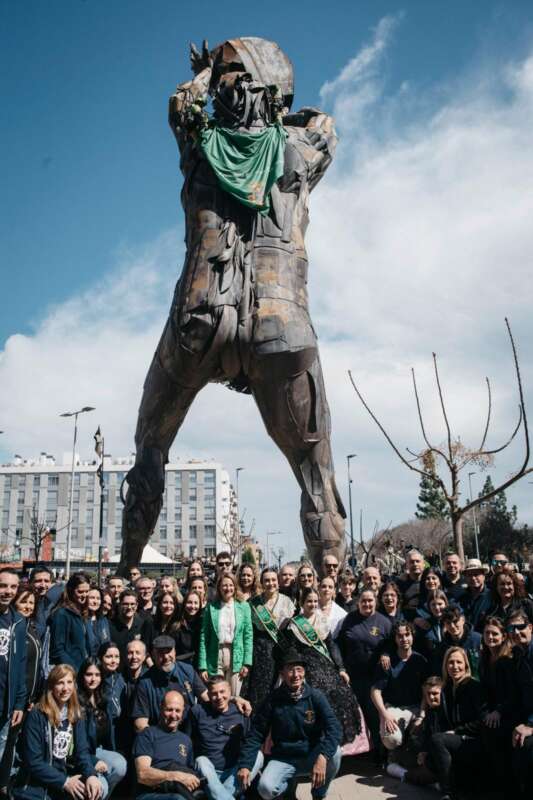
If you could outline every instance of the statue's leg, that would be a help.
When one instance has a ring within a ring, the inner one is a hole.
[[[274,353],[255,359],[251,383],[252,391],[269,434],[288,459],[301,488],[301,522],[307,548],[314,564],[318,569],[326,552],[333,553],[342,564],[345,554],[345,512],[335,482],[330,440],[330,415],[327,403],[321,366],[317,348],[313,347],[296,352]]]
[[[136,450],[136,463],[127,476],[128,487],[122,521],[122,546],[119,574],[125,574],[129,567],[139,565],[144,548],[155,527],[162,506],[165,481],[165,466],[170,448],[196,395],[215,375],[219,358],[220,345],[230,335],[233,323],[225,309],[221,308],[202,315],[179,315],[173,308],[145,380],[135,436]]]

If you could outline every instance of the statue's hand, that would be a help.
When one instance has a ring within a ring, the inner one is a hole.
[[[197,75],[201,73],[207,67],[211,68],[212,66],[213,60],[209,51],[207,40],[204,39],[202,45],[202,52],[200,53],[195,44],[191,42],[190,45],[190,56],[191,68],[194,74]]]

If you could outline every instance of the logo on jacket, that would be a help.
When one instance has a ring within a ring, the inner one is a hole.
[[[192,693],[192,686],[190,682],[191,681],[185,680],[184,682],[184,686],[187,692]]]
[[[178,749],[179,754],[184,758],[188,757],[187,756],[187,748],[183,743],[179,744]]]
[[[9,650],[9,648],[11,629],[9,628],[0,628],[0,657],[7,658]]]
[[[67,729],[63,730],[57,730],[54,736],[53,743],[53,756],[59,760],[65,760],[69,752],[69,750],[72,738],[72,727],[69,725]]]
[[[375,626],[372,626],[369,630],[369,632],[371,635],[376,637],[380,635],[381,632],[379,628]]]
[[[307,710],[304,715],[305,721],[306,723],[310,724],[314,723],[316,718],[315,716],[315,712],[312,710]]]

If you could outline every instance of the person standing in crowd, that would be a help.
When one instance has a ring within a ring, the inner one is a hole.
[[[137,640],[142,640],[149,648],[152,637],[152,627],[151,620],[137,613],[138,603],[137,595],[135,591],[130,589],[125,589],[120,596],[116,615],[110,622],[110,633],[111,639],[119,648],[123,662],[125,662],[127,645],[130,641]]]
[[[177,606],[181,605],[183,601],[183,597],[178,587],[177,579],[174,576],[164,575],[160,578],[157,595],[157,600],[163,594],[168,593],[173,596]]]
[[[342,728],[342,744],[351,743],[360,731],[359,712],[356,698],[349,685],[350,679],[343,662],[340,650],[330,634],[327,620],[320,610],[318,593],[312,587],[301,592],[301,612],[289,620],[280,637],[280,645],[283,651],[288,649],[301,653],[306,663],[306,680],[312,688],[320,689],[326,697]]]
[[[133,750],[138,785],[137,800],[175,800],[182,797],[192,800],[192,792],[199,788],[200,780],[194,769],[193,747],[190,738],[178,729],[184,715],[185,705],[183,696],[179,691],[169,690],[162,698],[155,723],[144,728],[136,738]]]
[[[294,601],[296,598],[297,587],[296,589],[296,576],[294,567],[288,563],[283,565],[279,571],[278,576],[279,589],[280,593],[288,597]]]
[[[146,645],[140,640],[133,640],[127,644],[126,664],[123,669],[123,674],[125,686],[121,699],[121,715],[115,728],[117,740],[120,744],[122,753],[129,758],[135,736],[135,729],[132,723],[133,718],[132,713],[139,679],[147,672],[146,659],[147,654]]]
[[[176,600],[175,595],[169,592],[163,592],[158,595],[155,613],[153,617],[153,636],[156,636],[165,634],[173,637],[177,629],[180,615],[180,607]]]
[[[119,726],[119,722],[122,712],[123,699],[126,688],[125,680],[120,671],[121,663],[121,655],[118,646],[113,642],[107,642],[102,645],[98,652],[98,658],[101,664],[103,684],[103,688],[110,703],[110,707],[112,715],[112,722],[115,734]],[[117,742],[120,748],[121,742]]]
[[[174,641],[171,637],[164,635],[155,638],[152,645],[153,666],[138,680],[136,696],[133,704],[132,715],[136,731],[141,731],[147,726],[157,724],[161,703],[166,692],[174,689],[184,695],[186,711],[195,703],[196,699],[208,700],[206,687],[193,668],[188,664],[176,661],[176,655]]]
[[[318,589],[318,584],[317,575],[313,567],[310,562],[303,561],[299,567],[296,576],[296,607],[299,608],[301,594],[303,590],[309,588]]]
[[[90,586],[87,576],[82,572],[76,572],[71,575],[66,584],[64,593],[50,617],[50,664],[70,664],[76,671],[88,655],[88,647],[85,620],[87,608],[87,598]]]
[[[198,657],[200,636],[202,621],[202,608],[200,595],[196,592],[191,590],[187,592],[180,610],[175,628],[172,634],[175,642],[176,656],[178,660],[186,662],[196,667]]]
[[[488,582],[491,588],[494,582],[495,577],[505,568],[509,565],[509,558],[503,553],[497,552],[492,555],[490,559],[490,572]]]
[[[248,673],[253,661],[253,633],[250,604],[236,600],[237,584],[235,578],[229,574],[224,574],[218,579],[216,588],[217,598],[214,602],[208,603],[203,615],[198,658],[198,667],[204,681],[215,675],[223,675],[230,683],[234,695],[240,695],[242,682]]]
[[[117,607],[120,595],[125,588],[124,581],[122,577],[117,575],[113,575],[108,577],[106,587],[110,593],[113,599],[113,605]]]
[[[403,599],[402,611],[405,618],[409,621],[413,621],[416,615],[416,611],[419,605],[419,597],[421,589],[421,577],[424,570],[424,560],[423,555],[417,550],[413,549],[408,552],[406,559],[406,575],[400,578],[396,579],[398,585]]]
[[[428,598],[431,593],[443,589],[440,573],[436,569],[435,567],[430,566],[425,568],[421,576],[420,583],[419,607],[423,608],[427,606]]]
[[[242,714],[231,699],[231,691],[229,683],[221,676],[214,676],[208,683],[209,703],[197,703],[191,710],[190,716],[192,741],[194,742],[195,766],[197,770],[207,781],[206,792],[210,800],[232,800],[237,794],[237,764],[241,750],[250,729],[250,718]],[[250,781],[252,782],[263,764],[263,755],[259,752],[251,772]]]
[[[331,782],[339,771],[341,760],[340,744],[342,733],[339,723],[328,702],[321,691],[313,688],[306,683],[306,664],[300,654],[290,651],[285,653],[281,672],[282,684],[269,695],[254,717],[251,730],[243,745],[239,759],[237,776],[243,792],[248,789],[259,752],[270,734],[272,742],[271,758],[262,773],[258,786],[258,793],[263,800],[270,800],[284,794],[295,778],[302,776],[311,776],[311,792],[313,800],[321,800],[326,796]]]
[[[77,678],[78,696],[82,713],[82,719],[85,726],[85,734],[96,773],[104,775],[108,786],[108,797],[126,774],[127,770],[126,758],[117,751],[117,743],[115,733],[113,704],[109,696],[105,694],[101,664],[97,658],[90,657],[81,664]]]
[[[442,590],[438,590],[428,595],[428,601],[426,607],[417,609],[417,615],[414,621],[415,629],[417,631],[416,640],[417,649],[432,662],[434,651],[438,649],[442,641],[443,634],[442,621],[442,617],[449,604],[446,594]]]
[[[195,592],[200,598],[202,612],[207,605],[209,593],[209,588],[205,577],[195,577],[191,579],[189,591]]]
[[[465,613],[466,619],[475,631],[481,634],[485,619],[489,612],[492,605],[491,593],[489,589],[486,585],[486,578],[488,571],[488,567],[484,566],[479,559],[472,558],[467,561],[463,572],[468,587],[461,601],[461,605]]]
[[[236,575],[237,587],[237,594],[242,601],[249,601],[259,593],[259,580],[256,568],[250,564],[243,563],[238,566]]]
[[[343,623],[338,637],[338,641],[352,686],[372,736],[374,748],[376,748],[379,741],[379,718],[375,707],[370,698],[370,691],[377,662],[392,629],[392,622],[376,610],[377,600],[373,591],[366,589],[359,594],[357,610],[348,614]]]
[[[329,632],[334,640],[336,639],[343,621],[347,614],[334,600],[336,587],[333,578],[329,577],[325,577],[320,581],[319,588],[319,604],[322,615],[326,618]]]
[[[389,581],[382,586],[378,596],[378,611],[389,620],[393,625],[403,618],[401,607],[401,596],[397,585],[394,581]]]
[[[492,767],[501,779],[510,766],[511,754],[512,732],[520,717],[520,695],[516,667],[512,652],[512,645],[501,619],[490,617],[486,620],[483,635],[483,646],[479,669],[481,686],[486,700],[486,712],[483,717],[482,737],[485,748],[497,763]]]
[[[11,767],[13,751],[12,741],[9,737],[12,729],[16,729],[21,724],[26,706],[26,624],[23,616],[13,608],[13,602],[17,594],[19,583],[19,576],[12,568],[0,567],[0,762],[2,773],[9,775]]]
[[[108,785],[104,776],[96,772],[90,754],[76,689],[76,673],[73,667],[67,664],[59,664],[52,669],[47,679],[45,692],[40,700],[29,713],[25,721],[21,743],[22,765],[16,778],[12,794],[18,800],[44,800],[48,797],[57,798],[72,798],[92,800],[105,800],[108,794]]]
[[[61,596],[63,588],[60,584],[53,584],[53,575],[51,570],[43,564],[31,570],[29,582],[38,599],[35,620],[35,624],[41,640],[44,640],[48,620],[51,613]]]
[[[139,601],[138,613],[150,621],[155,613],[156,607],[154,601],[155,582],[150,578],[146,576],[143,576],[136,581],[135,588]]]
[[[356,591],[357,585],[355,577],[351,571],[345,571],[339,576],[338,583],[338,591],[335,600],[338,606],[348,613],[356,609],[356,605],[355,593]]]
[[[443,665],[444,687],[442,692],[441,711],[445,717],[441,722],[441,729],[430,736],[428,744],[428,753],[442,793],[441,800],[450,800],[457,785],[457,766],[477,763],[482,752],[481,742],[479,738],[480,722],[484,709],[480,684],[471,677],[468,660],[463,650],[457,647],[451,647],[446,653]]]
[[[523,611],[527,616],[529,621],[533,623],[533,602],[527,598],[524,585],[518,578],[515,572],[508,566],[502,566],[494,576],[492,584],[492,595],[493,605],[489,613],[489,617],[496,617],[503,621],[513,612],[519,610]]]
[[[461,605],[468,588],[468,584],[461,572],[462,565],[459,556],[455,553],[448,553],[445,558],[444,565],[444,573],[442,579],[442,587],[446,594],[450,603]]]
[[[108,590],[104,588],[101,590],[102,596],[102,604],[101,608],[102,616],[105,616],[109,621],[114,615],[115,610],[112,597]]]
[[[518,789],[524,799],[530,797],[530,790],[533,783],[533,639],[532,635],[533,627],[524,613],[519,611],[514,613],[509,617],[507,625],[507,632],[513,644],[513,654],[516,664],[517,679],[520,693],[519,702],[519,708],[520,718],[512,733],[513,756],[512,760],[513,772],[517,777]]]
[[[137,580],[141,577],[142,573],[138,566],[133,566],[135,567],[131,567],[128,573],[128,578],[130,585],[130,587],[134,587]]]
[[[425,658],[413,650],[414,632],[413,624],[406,621],[398,621],[392,630],[392,635],[395,645],[388,669],[384,669],[382,665],[378,665],[374,676],[370,695],[379,715],[381,741],[386,749],[390,752],[402,746],[408,729],[419,713],[422,699],[422,685],[428,675],[428,664]]]
[[[28,585],[19,584],[16,595],[13,601],[13,608],[26,620],[26,708],[31,708],[41,695],[44,684],[44,678],[42,664],[43,647],[35,621],[38,598],[33,589]]]
[[[185,591],[189,591],[191,587],[191,581],[195,578],[205,578],[205,573],[203,565],[201,561],[195,559],[191,562],[187,568],[185,582],[183,587]]]
[[[434,651],[434,656],[430,666],[435,674],[441,673],[444,656],[449,647],[461,647],[466,653],[469,663],[471,674],[475,679],[479,679],[479,663],[481,652],[482,637],[467,623],[463,610],[458,606],[448,606],[443,613],[441,620],[443,631],[441,644]]]
[[[109,622],[106,616],[103,615],[103,594],[101,589],[97,585],[92,585],[87,595],[87,614],[85,621],[87,640],[87,647],[89,655],[95,657],[101,645],[110,640],[110,633]]]
[[[335,586],[337,585],[339,569],[340,565],[338,560],[333,554],[327,553],[322,560],[322,578],[327,577],[331,578],[334,582]]]
[[[278,677],[277,648],[280,627],[294,615],[294,605],[290,597],[280,592],[276,570],[270,567],[266,567],[261,571],[260,581],[262,589],[261,594],[253,598],[250,604],[253,629],[253,654],[247,692],[247,697],[254,709],[258,708],[272,690]]]
[[[361,576],[363,588],[373,590],[377,597],[382,585],[382,581],[381,574],[378,568],[374,566],[369,566],[364,569]]]
[[[218,582],[218,579],[224,575],[228,575],[232,574],[233,566],[233,559],[230,553],[226,551],[224,551],[217,554],[215,562],[216,576],[216,582]]]

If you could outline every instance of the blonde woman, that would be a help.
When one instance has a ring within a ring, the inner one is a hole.
[[[44,800],[49,796],[56,798],[72,798],[76,800],[105,800],[108,794],[108,783],[102,775],[97,776],[90,753],[76,689],[76,672],[70,665],[61,664],[54,666],[47,678],[45,691],[41,699],[27,715],[21,739],[22,748],[22,765],[13,792],[14,797],[20,800]]]
[[[348,613],[335,602],[336,590],[336,586],[333,578],[325,577],[320,581],[319,588],[319,604],[321,612],[327,621],[329,632],[335,640],[336,639],[341,627],[343,621]]]

